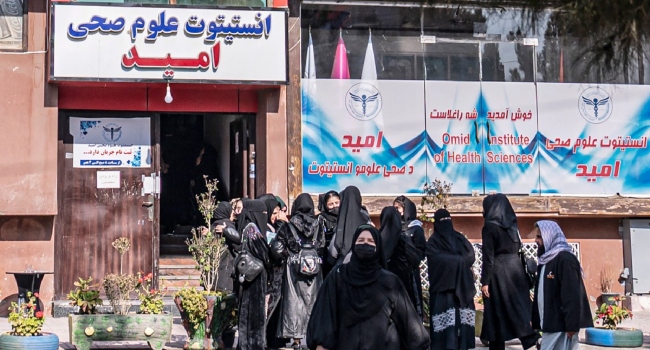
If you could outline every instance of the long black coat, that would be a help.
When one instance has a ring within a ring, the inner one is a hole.
[[[488,285],[490,297],[484,299],[484,319],[481,338],[490,341],[500,342],[531,336],[534,332],[531,326],[532,303],[524,268],[517,254],[521,243],[512,241],[506,229],[492,223],[486,223],[482,230],[483,250],[483,267],[481,279],[482,285]]]
[[[341,319],[342,309],[347,307],[338,298],[340,291],[340,286],[345,283],[338,268],[334,268],[325,280],[319,293],[312,313],[307,332],[307,343],[310,349],[314,350],[318,343],[330,350],[399,350],[403,349],[416,350],[428,350],[430,343],[429,337],[413,307],[401,282],[397,276],[385,270],[375,283],[379,294],[383,290],[390,291],[385,297],[386,302],[381,305],[375,305],[382,310],[369,319],[349,327],[345,326]]]
[[[549,333],[560,332],[577,332],[582,328],[593,327],[593,321],[579,262],[571,252],[562,252],[546,264],[544,276],[540,275],[541,265],[538,270],[538,278],[536,282],[532,318],[533,328]],[[538,287],[540,278],[544,278],[544,327],[540,327],[540,317],[538,305]]]

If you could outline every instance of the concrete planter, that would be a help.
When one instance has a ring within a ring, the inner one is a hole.
[[[603,328],[587,328],[585,331],[585,343],[598,346],[609,347],[629,348],[640,347],[643,345],[643,331],[636,329],[622,329],[610,330]]]
[[[162,350],[165,343],[171,341],[173,320],[173,316],[169,314],[156,315],[142,314],[128,314],[124,315],[110,314],[101,314],[97,315],[68,315],[70,342],[80,350],[89,350],[94,342],[111,341],[146,341],[153,350]]]
[[[59,339],[56,334],[48,333],[44,333],[40,336],[32,336],[28,337],[24,336],[15,336],[8,333],[3,333],[0,337],[0,350],[59,350]]]

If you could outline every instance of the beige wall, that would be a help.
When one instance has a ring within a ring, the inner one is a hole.
[[[0,147],[2,154],[0,159],[0,246],[2,261],[0,265],[0,315],[6,315],[9,302],[16,299],[17,289],[13,276],[4,274],[8,271],[24,271],[27,265],[31,265],[34,270],[53,271],[53,234],[54,216],[57,210],[57,125],[56,88],[46,84],[47,69],[46,24],[46,0],[28,1],[27,29],[28,52],[18,53],[0,52]],[[47,275],[41,287],[41,296],[47,307],[53,295],[53,276]]]

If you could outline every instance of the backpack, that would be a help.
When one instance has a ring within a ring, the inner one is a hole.
[[[296,273],[304,276],[311,277],[318,275],[321,270],[322,259],[318,254],[316,247],[316,236],[312,242],[305,242],[303,243],[296,232],[293,224],[289,223],[288,225],[290,230],[296,241],[301,247],[299,253],[294,253],[289,250],[290,255],[286,263],[291,264]]]

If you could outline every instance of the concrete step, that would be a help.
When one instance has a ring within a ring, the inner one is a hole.
[[[159,275],[162,276],[201,276],[200,271],[197,270],[194,265],[177,265],[181,267],[171,268],[160,266]],[[173,265],[168,265],[171,266]]]
[[[194,266],[195,262],[190,254],[161,254],[159,260],[159,265],[189,265]]]
[[[160,278],[159,282],[159,286],[162,288],[166,288],[169,290],[173,287],[181,288],[182,287],[199,287],[200,285],[200,280],[198,279],[184,279],[168,280],[164,278]]]

